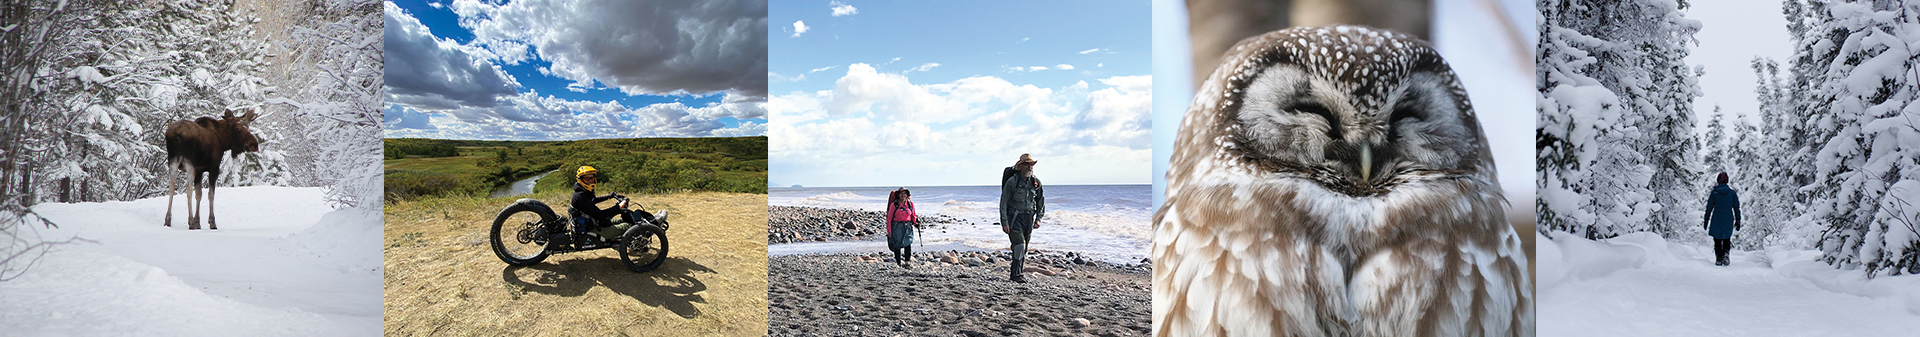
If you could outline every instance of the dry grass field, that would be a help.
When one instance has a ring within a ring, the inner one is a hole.
[[[513,198],[437,198],[388,204],[385,214],[385,332],[389,335],[418,336],[755,336],[767,334],[768,302],[766,229],[767,195],[761,194],[700,192],[630,196],[650,211],[672,206],[669,258],[661,268],[645,274],[629,272],[612,249],[556,255],[532,267],[510,267],[495,256],[487,242],[488,229],[497,212],[512,202]],[[554,191],[532,195],[563,213],[567,194]]]

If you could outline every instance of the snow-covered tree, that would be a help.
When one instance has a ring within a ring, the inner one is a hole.
[[[1920,38],[1920,4],[1897,1],[1849,1],[1789,0],[1783,4],[1795,42],[1791,99],[1798,115],[1786,119],[1793,140],[1780,150],[1796,162],[1788,163],[1793,170],[1805,170],[1795,180],[1796,199],[1808,205],[1796,220],[1824,226],[1818,245],[1825,261],[1843,268],[1863,267],[1869,275],[1911,273],[1908,262],[1920,257],[1920,244],[1914,241],[1911,212],[1904,206],[1920,197],[1920,159],[1920,103],[1920,73],[1915,70],[1920,52],[1912,41]]]
[[[380,189],[380,95],[383,78],[380,3],[373,0],[318,0],[245,9],[230,1],[171,0],[139,1],[24,0],[0,2],[0,103],[0,162],[0,237],[12,239],[0,247],[0,280],[17,271],[14,258],[46,249],[27,232],[31,224],[47,225],[30,211],[33,203],[124,200],[167,194],[169,179],[184,179],[184,174],[167,170],[162,133],[168,123],[200,117],[217,117],[229,110],[255,110],[262,114],[250,128],[262,140],[260,150],[223,162],[219,185],[327,186],[335,206],[367,205],[361,200],[377,200]],[[264,33],[257,9],[293,19]],[[275,42],[284,50],[272,53]]]
[[[1702,172],[1710,175],[1719,172],[1725,172],[1729,169],[1726,163],[1730,160],[1727,127],[1723,121],[1724,117],[1719,106],[1715,106],[1714,111],[1707,124],[1703,126],[1706,131],[1700,140],[1701,148],[1701,157]]]
[[[314,2],[308,20],[298,23],[282,47],[292,51],[287,61],[295,65],[293,73],[307,75],[284,80],[283,86],[301,89],[269,101],[290,106],[302,122],[298,137],[307,141],[291,143],[302,148],[300,161],[311,162],[314,179],[329,188],[328,200],[338,206],[378,206],[382,190],[382,113],[380,109],[384,98],[379,92],[384,85],[384,55],[382,2],[373,0],[323,0]]]
[[[1746,228],[1733,238],[1736,248],[1747,250],[1777,245],[1793,249],[1811,248],[1814,241],[1805,238],[1816,237],[1817,233],[1796,218],[1805,212],[1805,204],[1798,180],[1805,176],[1795,149],[1806,141],[1793,136],[1800,117],[1793,100],[1794,89],[1780,77],[1778,63],[1764,58],[1755,58],[1750,65],[1757,77],[1755,92],[1760,108],[1752,117],[1736,116],[1727,124],[1729,137],[1727,169],[1733,188],[1740,192]]]
[[[41,49],[32,58],[27,80],[8,84],[33,96],[17,106],[23,133],[14,134],[24,145],[12,173],[28,176],[20,182],[22,203],[118,200],[155,196],[165,193],[168,178],[183,179],[184,175],[166,170],[162,134],[168,123],[258,107],[270,91],[259,75],[265,43],[251,37],[251,17],[233,10],[231,2],[179,1],[149,2],[85,1],[29,1],[44,7],[66,7],[63,16],[75,19],[76,25],[43,31]],[[261,151],[228,161],[220,183],[226,186],[261,184],[288,184],[291,180],[278,156],[281,150],[266,145]],[[273,130],[278,122],[256,123],[255,130]]]
[[[55,52],[64,33],[86,24],[88,18],[83,11],[67,7],[65,2],[43,1],[0,1],[0,281],[12,279],[22,274],[53,246],[73,240],[52,240],[38,236],[35,226],[54,226],[31,211],[33,157],[37,147],[36,140],[43,139],[48,132],[37,128],[31,123],[40,116],[34,107],[45,104],[47,97],[38,93],[32,83],[56,75],[43,72],[46,56]]]
[[[117,200],[161,195],[168,179],[184,179],[184,175],[164,169],[164,157],[151,155],[164,152],[161,134],[168,123],[258,107],[266,92],[257,66],[265,59],[260,51],[264,44],[250,38],[250,18],[234,13],[229,2],[173,1],[154,5],[120,2],[103,2],[88,11],[99,23],[70,34],[71,42],[51,59],[51,73],[67,73],[69,78],[44,82],[43,94],[62,100],[47,109],[63,119],[49,120],[47,126],[63,126],[67,141],[56,142],[37,162],[48,167],[41,182],[52,188],[53,179],[75,179],[62,189],[87,201]],[[225,167],[221,181],[226,186],[254,184],[262,176],[285,175],[278,169],[258,167],[261,156],[280,152],[266,147],[262,153],[245,155]],[[255,129],[272,128],[263,123]]]
[[[1682,16],[1686,4],[1669,0],[1613,1],[1543,0],[1537,3],[1541,36],[1538,46],[1536,158],[1538,201],[1536,212],[1541,231],[1563,230],[1588,237],[1608,237],[1634,231],[1676,232],[1687,218],[1684,205],[1699,203],[1694,188],[1698,145],[1693,141],[1691,99],[1699,95],[1696,79],[1700,70],[1687,67],[1682,61],[1700,23]]]

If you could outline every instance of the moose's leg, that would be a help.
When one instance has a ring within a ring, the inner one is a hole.
[[[169,200],[166,215],[162,226],[171,227],[171,215],[173,208],[174,195],[177,191],[178,179],[176,179],[174,173],[177,173],[175,166],[170,164],[168,168],[168,172],[164,175],[169,181]]]
[[[192,200],[195,200],[189,206],[191,209],[189,213],[189,230],[198,230],[200,226],[199,217],[199,212],[200,204],[204,204],[205,200],[201,200],[202,172],[196,170],[192,173],[193,189],[193,195]]]
[[[214,196],[217,186],[218,170],[213,171],[209,171],[208,179],[207,216],[209,228],[211,230],[217,230],[217,226],[214,215]]]

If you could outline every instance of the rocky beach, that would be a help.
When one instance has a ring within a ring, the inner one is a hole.
[[[908,269],[895,262],[890,252],[779,255],[769,258],[769,334],[777,336],[902,335],[958,335],[965,336],[1052,335],[1141,336],[1150,334],[1150,265],[1144,261],[1117,263],[1101,260],[1079,252],[1050,250],[1040,247],[1030,250],[1027,259],[1028,283],[1007,282],[1010,252],[1005,248],[978,251],[950,250],[916,253]],[[768,244],[847,241],[884,241],[883,212],[813,207],[770,206]],[[964,226],[993,226],[942,215],[923,215],[924,230],[934,231]]]
[[[892,261],[891,253],[773,256],[769,263],[769,334],[777,336],[904,335],[977,336],[1046,335],[1140,336],[1150,335],[1150,277],[1147,265],[1117,265],[1089,260],[1074,253],[1044,251],[1028,255],[1029,283],[1007,282],[1007,252],[946,252],[916,253],[909,269]]]
[[[885,241],[884,212],[811,207],[785,206],[770,206],[769,217],[768,244],[786,243],[871,240]],[[947,226],[968,223],[953,217],[942,215],[923,215],[921,220],[923,229],[936,229]]]

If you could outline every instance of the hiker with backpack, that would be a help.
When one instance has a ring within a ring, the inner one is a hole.
[[[1011,245],[1010,272],[1009,281],[1025,283],[1024,272],[1024,261],[1032,232],[1038,228],[1045,211],[1044,193],[1040,181],[1034,176],[1033,169],[1038,161],[1023,153],[1013,166],[1003,171],[1002,192],[999,206],[1002,231],[1009,235]]]
[[[893,251],[896,260],[902,267],[911,268],[910,261],[912,257],[912,245],[915,228],[921,225],[911,199],[909,190],[904,187],[890,193],[888,207],[886,213],[889,249]]]
[[[1729,265],[1728,255],[1731,249],[1730,236],[1741,227],[1742,215],[1739,206],[1739,200],[1737,194],[1728,184],[1728,174],[1720,172],[1717,179],[1717,185],[1713,187],[1706,204],[1706,213],[1703,219],[1703,226],[1713,239],[1716,259],[1715,266],[1725,266]]]

